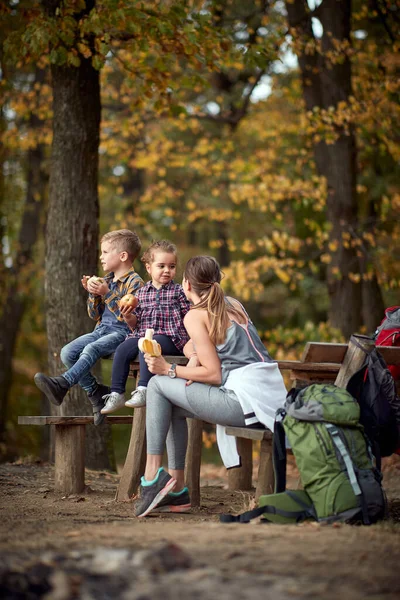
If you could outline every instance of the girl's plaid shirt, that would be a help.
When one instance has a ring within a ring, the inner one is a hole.
[[[147,328],[154,329],[154,334],[168,335],[178,350],[182,350],[189,339],[187,332],[183,324],[183,319],[190,308],[190,304],[185,295],[181,285],[171,281],[157,290],[150,281],[140,289],[136,295],[139,301],[138,305],[134,312],[138,319],[136,330],[128,337],[133,337],[137,338],[144,337]]]
[[[116,286],[113,291],[110,290],[105,296],[98,296],[89,293],[87,304],[88,313],[91,318],[99,322],[101,320],[106,304],[111,312],[113,313],[118,321],[124,323],[125,321],[121,315],[118,303],[121,298],[126,294],[130,293],[136,295],[138,290],[142,287],[144,283],[141,277],[135,271],[133,267],[125,274],[117,279]],[[104,278],[107,284],[111,283],[114,277],[113,272],[109,272]]]

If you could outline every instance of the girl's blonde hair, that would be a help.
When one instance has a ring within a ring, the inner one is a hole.
[[[160,240],[152,243],[142,255],[141,260],[144,264],[150,264],[154,261],[154,257],[155,253],[160,252],[168,253],[173,254],[177,257],[177,247],[173,243],[168,240]]]
[[[201,299],[199,303],[192,307],[192,309],[206,309],[210,320],[210,339],[216,345],[223,343],[225,341],[227,328],[230,326],[230,322],[225,296],[220,284],[222,276],[220,267],[216,259],[210,256],[196,256],[189,259],[185,267],[184,274],[185,279],[190,283],[193,290]],[[243,320],[243,314],[230,304],[229,307],[229,312],[237,316],[239,320]]]

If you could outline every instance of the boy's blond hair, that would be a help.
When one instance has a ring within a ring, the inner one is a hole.
[[[120,252],[126,251],[132,263],[138,255],[141,249],[141,243],[140,239],[136,233],[126,229],[122,229],[120,230],[110,231],[102,236],[101,243],[105,242],[109,242],[112,248]]]

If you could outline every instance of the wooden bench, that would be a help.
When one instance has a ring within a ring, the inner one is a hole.
[[[55,490],[66,495],[82,493],[85,487],[85,447],[86,425],[93,424],[93,416],[18,416],[18,425],[54,426],[55,430]],[[119,416],[107,416],[105,422],[111,424],[132,424],[130,443],[123,471],[116,495],[116,500],[128,500],[135,493],[144,470],[145,458],[145,408],[137,408],[133,415]],[[180,364],[187,364],[187,358],[180,356],[165,356],[168,362]],[[139,361],[131,363],[130,376],[137,379],[139,374]]]
[[[86,425],[93,424],[93,416],[18,416],[18,425],[34,425],[39,426],[50,425],[55,428],[55,491],[60,492],[66,495],[82,493],[85,488],[85,441]],[[104,421],[112,425],[119,424],[132,424],[132,416],[128,415],[126,416],[107,416]]]

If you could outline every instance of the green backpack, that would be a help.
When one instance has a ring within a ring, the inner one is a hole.
[[[329,384],[313,384],[301,390],[293,389],[288,394],[284,408],[277,411],[274,434],[275,494],[260,496],[258,508],[238,516],[222,515],[221,522],[247,522],[252,518],[262,515],[268,521],[279,523],[296,522],[307,519],[329,522],[337,520],[354,522],[360,520],[366,525],[385,517],[386,501],[381,485],[381,475],[374,467],[372,455],[362,427],[359,423],[360,410],[357,401],[345,390]],[[286,489],[286,437],[291,447],[300,475],[303,490],[291,491]]]

